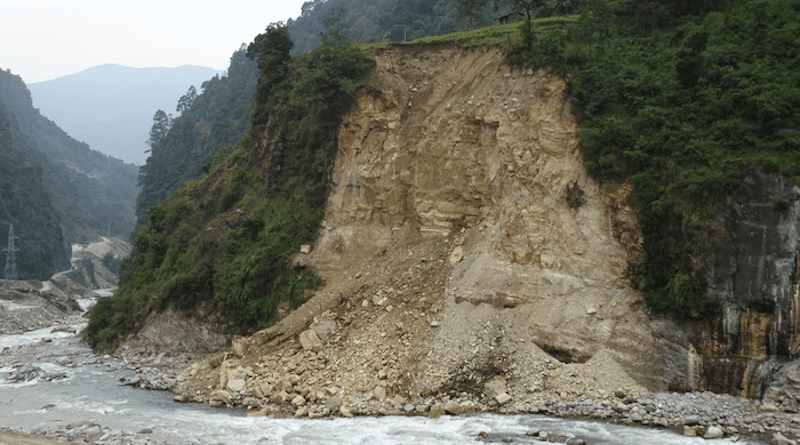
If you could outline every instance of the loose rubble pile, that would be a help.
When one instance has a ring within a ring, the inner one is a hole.
[[[38,381],[48,381],[61,380],[68,377],[67,373],[63,372],[47,372],[38,367],[27,364],[15,364],[12,368],[13,370],[7,376],[6,380],[11,383],[30,382],[35,380]]]

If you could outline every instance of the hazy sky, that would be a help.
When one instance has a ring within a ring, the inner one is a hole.
[[[177,67],[183,65],[198,65],[224,70],[228,68],[230,56],[243,43],[249,43],[271,23],[299,17],[304,0],[224,0],[211,2],[178,0],[0,0],[0,68],[21,76],[26,83],[35,83],[79,72],[91,67],[111,63],[134,67]]]

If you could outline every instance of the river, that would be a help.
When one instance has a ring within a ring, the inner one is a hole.
[[[61,380],[45,381],[39,378],[23,383],[10,383],[7,379],[14,369],[10,364],[0,369],[0,426],[29,432],[64,430],[71,424],[97,424],[108,433],[127,435],[140,443],[197,444],[356,444],[385,445],[406,444],[471,444],[482,431],[489,434],[487,441],[511,440],[515,443],[540,443],[525,434],[535,428],[561,436],[582,438],[589,444],[702,444],[705,439],[685,437],[671,430],[626,426],[598,421],[566,420],[537,415],[514,415],[476,414],[461,416],[446,416],[436,419],[424,417],[363,417],[328,420],[310,420],[263,418],[249,418],[244,411],[211,408],[206,405],[174,403],[170,393],[137,389],[119,384],[119,377],[132,374],[115,358],[97,356],[74,335],[64,332],[51,333],[49,328],[18,335],[0,335],[0,357],[25,357],[24,362],[45,372],[65,376]],[[761,443],[737,437],[713,440],[714,444]],[[74,328],[81,329],[86,324],[77,324]]]

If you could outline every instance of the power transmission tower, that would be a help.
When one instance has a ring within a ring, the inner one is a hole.
[[[4,274],[4,278],[10,280],[18,280],[18,276],[15,252],[22,251],[15,247],[15,238],[19,238],[14,235],[13,228],[13,224],[9,227],[8,248],[2,250],[7,251],[7,257]]]

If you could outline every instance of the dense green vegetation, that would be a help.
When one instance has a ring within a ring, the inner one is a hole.
[[[202,176],[206,172],[217,150],[233,146],[249,128],[248,115],[255,91],[259,71],[255,61],[248,59],[244,47],[232,54],[227,76],[220,78],[216,76],[202,84],[200,95],[193,86],[178,102],[176,110],[180,115],[172,121],[162,109],[156,112],[150,139],[150,155],[139,173],[139,183],[141,189],[136,202],[137,230],[148,223],[148,209],[164,200],[191,179]]]
[[[31,141],[30,150],[44,155],[42,167],[43,185],[60,220],[66,229],[70,243],[87,242],[98,234],[127,238],[134,226],[134,205],[137,191],[136,182],[137,167],[90,149],[88,145],[77,141],[64,132],[53,122],[44,117],[33,106],[31,94],[21,78],[6,71],[0,70],[0,94],[10,113],[14,115],[21,134]]]
[[[514,11],[525,11],[520,5],[532,0],[310,0],[302,6],[302,15],[296,19],[290,19],[287,24],[291,38],[295,44],[293,55],[309,52],[316,47],[327,30],[327,22],[332,16],[341,22],[349,40],[361,43],[404,42],[489,26],[497,23],[497,19]],[[580,0],[536,0],[537,17],[575,13]]]
[[[87,335],[93,345],[112,349],[126,334],[138,330],[148,313],[169,307],[199,316],[213,313],[221,315],[227,332],[244,334],[273,324],[277,307],[295,308],[302,303],[304,290],[317,288],[322,282],[314,273],[289,265],[289,257],[317,237],[328,187],[327,173],[337,149],[336,136],[343,111],[349,106],[353,93],[364,83],[367,61],[364,51],[342,41],[329,41],[312,53],[293,59],[288,55],[292,45],[285,25],[273,24],[248,47],[248,55],[257,59],[260,70],[250,132],[234,146],[217,151],[205,177],[190,181],[166,200],[148,210],[149,225],[142,226],[135,238],[133,253],[123,266],[123,285],[113,297],[101,301],[91,312]]]
[[[800,0],[743,0],[736,2],[665,2],[633,1],[611,4],[598,0],[588,0],[576,23],[554,30],[539,38],[532,53],[518,50],[511,58],[543,61],[568,78],[576,114],[581,126],[581,141],[587,170],[603,182],[632,180],[635,187],[630,199],[637,208],[649,259],[639,274],[639,287],[651,309],[696,317],[714,310],[714,302],[704,298],[706,264],[701,260],[708,245],[706,230],[714,215],[729,204],[745,166],[759,165],[784,174],[800,183],[800,23]]]

